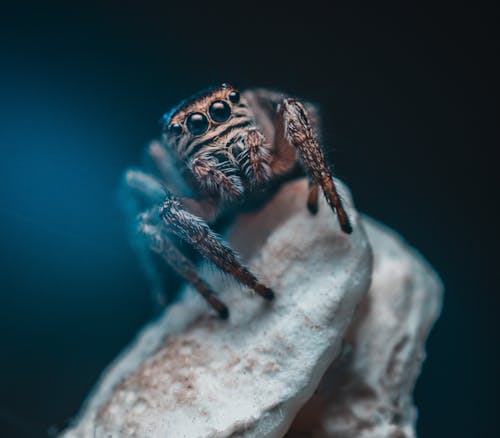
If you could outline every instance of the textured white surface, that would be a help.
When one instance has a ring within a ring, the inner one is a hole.
[[[342,233],[335,217],[322,198],[318,215],[313,217],[306,209],[307,183],[302,180],[285,186],[268,205],[257,213],[242,216],[235,226],[230,241],[262,281],[272,287],[277,295],[275,302],[267,303],[213,270],[206,269],[204,275],[230,307],[231,315],[228,322],[218,320],[199,297],[189,289],[181,302],[173,306],[159,319],[145,328],[135,341],[105,372],[73,428],[65,432],[66,437],[226,437],[232,436],[265,437],[283,436],[300,407],[309,399],[325,371],[339,353],[342,341],[355,309],[369,287],[372,264],[371,250],[355,210],[347,207],[355,230],[350,237]],[[341,189],[349,206],[346,190]]]
[[[442,303],[442,285],[438,277],[421,256],[392,231],[366,217],[363,222],[373,250],[374,266],[371,286],[356,314],[345,340],[344,353],[327,371],[315,394],[300,412],[289,433],[289,438],[303,437],[320,438],[327,437],[358,438],[409,438],[415,436],[416,410],[412,402],[412,392],[425,355],[425,341],[433,324],[439,315]]]

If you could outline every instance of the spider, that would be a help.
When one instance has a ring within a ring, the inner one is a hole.
[[[154,141],[146,151],[153,168],[149,173],[139,169],[128,169],[124,178],[126,190],[136,200],[132,212],[138,219],[138,228],[145,265],[153,279],[158,277],[147,257],[155,253],[196,289],[221,318],[228,318],[228,308],[197,273],[195,266],[178,248],[178,240],[184,241],[223,271],[250,288],[266,300],[273,300],[274,291],[259,281],[242,263],[228,244],[209,226],[224,213],[263,193],[268,193],[298,167],[308,175],[310,188],[306,206],[313,215],[317,212],[319,188],[323,191],[325,198],[338,219],[341,229],[346,233],[352,233],[351,225],[335,186],[333,178],[318,139],[318,113],[314,105],[265,89],[253,89],[241,92],[226,83],[199,93],[182,102],[163,117],[161,122],[163,129],[161,141]]]

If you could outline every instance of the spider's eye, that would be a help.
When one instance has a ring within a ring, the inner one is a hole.
[[[229,94],[229,98],[232,103],[238,103],[240,99],[240,95],[239,92],[235,91],[233,91]]]
[[[198,113],[192,113],[187,120],[187,127],[191,134],[197,136],[203,134],[208,128],[208,121],[205,115]]]
[[[228,104],[221,100],[217,100],[211,104],[209,111],[212,119],[217,122],[223,122],[229,119],[231,114],[231,110]]]
[[[169,126],[169,133],[176,137],[182,134],[182,128],[180,124],[179,124],[176,123]]]

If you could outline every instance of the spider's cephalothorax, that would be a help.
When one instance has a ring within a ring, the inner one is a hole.
[[[352,231],[349,219],[338,196],[331,173],[318,139],[318,116],[314,106],[269,90],[251,90],[240,93],[235,87],[224,84],[194,96],[183,102],[163,117],[163,142],[152,142],[148,152],[156,170],[149,174],[140,170],[129,170],[126,175],[126,186],[148,203],[151,207],[140,215],[140,229],[148,248],[158,254],[183,277],[193,285],[222,317],[228,317],[228,309],[214,294],[209,287],[198,275],[193,264],[181,254],[169,236],[173,235],[187,242],[221,269],[252,289],[266,299],[272,299],[275,293],[264,285],[242,264],[229,246],[207,225],[215,220],[222,209],[256,190],[264,191],[271,181],[290,173],[299,161],[309,178],[311,190],[306,204],[313,215],[317,210],[318,193],[321,187],[327,201],[337,216],[342,230],[348,234]],[[149,272],[155,282],[159,277],[150,268]]]
[[[241,197],[246,190],[262,185],[271,177],[270,160],[270,143],[266,143],[263,136],[257,127],[254,112],[246,98],[235,89],[226,84],[198,95],[180,105],[164,118],[165,127],[164,134],[166,142],[186,165],[202,188],[209,193],[218,194],[223,200],[235,200]]]

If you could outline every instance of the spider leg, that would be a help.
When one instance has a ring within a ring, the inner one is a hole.
[[[186,181],[179,169],[183,169],[183,166],[170,150],[162,142],[155,140],[150,143],[146,149],[146,159],[151,168],[156,170],[161,179],[169,188],[172,192],[179,195],[192,196],[193,190],[192,181]]]
[[[171,193],[170,187],[165,185],[152,175],[137,169],[129,169],[125,175],[125,185],[146,201],[149,205],[154,204],[161,204],[167,195]],[[219,203],[218,198],[207,196],[201,200],[197,200],[182,196],[178,198],[181,202],[184,208],[191,213],[204,219],[205,221],[212,222],[216,219],[219,212]]]
[[[123,179],[121,190],[122,205],[124,209],[128,221],[130,241],[138,255],[139,261],[144,271],[149,282],[152,286],[152,297],[155,308],[160,309],[164,307],[166,303],[165,294],[165,279],[159,267],[159,261],[150,250],[145,239],[137,235],[136,221],[138,216],[145,206],[149,207],[156,203],[160,203],[164,198],[165,192],[161,183],[154,177],[139,170],[130,169],[125,172]]]
[[[309,183],[309,192],[307,202],[307,207],[310,213],[314,215],[317,214],[318,210],[318,199],[319,189],[318,185],[310,180]]]
[[[150,250],[151,237],[147,239],[137,237],[136,221],[138,216],[142,222],[148,221],[148,227],[152,227],[153,222],[159,222],[158,216],[145,213],[141,214],[141,210],[146,206],[161,204],[168,192],[168,188],[154,176],[139,169],[129,169],[124,176],[125,207],[130,224],[135,224],[131,230],[132,240],[137,251],[142,265],[149,280],[153,285],[153,300],[159,307],[163,307],[165,303],[164,295],[165,285],[158,262]],[[154,250],[178,273],[192,283],[217,311],[223,316],[223,305],[219,305],[216,298],[211,298],[206,294],[210,294],[210,287],[204,287],[202,281],[193,275],[194,268],[188,272],[185,268],[179,272],[186,263],[182,263],[178,267],[173,260],[173,256],[184,257],[176,247],[164,254]],[[214,220],[219,212],[218,204],[214,198],[207,197],[200,201],[188,198],[181,198],[184,207],[193,214],[198,215],[208,221]],[[159,236],[158,239],[165,240],[163,248],[169,248],[174,245],[170,240],[166,241],[166,236]],[[189,272],[189,278],[185,277]]]
[[[270,300],[274,298],[274,292],[269,288],[260,283],[257,279],[247,268],[243,266],[234,252],[227,243],[211,229],[205,221],[182,208],[181,202],[172,196],[169,196],[164,202],[160,210],[160,215],[167,230],[188,243],[194,247],[199,253],[212,262],[223,271],[229,274],[243,284],[248,286],[264,298]]]
[[[222,319],[227,319],[229,315],[229,311],[226,305],[216,297],[210,287],[197,273],[194,264],[183,255],[170,239],[158,230],[158,228],[145,222],[141,222],[140,227],[140,231],[144,236],[149,244],[150,249],[160,255],[165,262],[169,265],[181,276],[193,286],[208,303],[218,314]]]
[[[281,133],[286,141],[293,146],[297,151],[302,163],[313,182],[321,187],[327,201],[334,212],[336,211],[341,228],[346,233],[352,233],[352,227],[349,220],[335,186],[331,172],[327,165],[325,157],[306,111],[303,105],[295,99],[289,98],[283,100],[278,113],[279,118],[284,132]],[[314,191],[312,195],[314,199]]]
[[[128,169],[124,175],[124,187],[128,195],[133,197],[149,205],[162,202],[165,196],[167,186],[154,176],[151,174],[138,169]]]
[[[243,165],[244,172],[249,180],[256,186],[261,186],[270,178],[271,172],[270,164],[271,156],[267,146],[265,144],[265,139],[262,133],[256,129],[250,129],[246,136],[246,143],[248,150],[248,156],[246,161]]]

